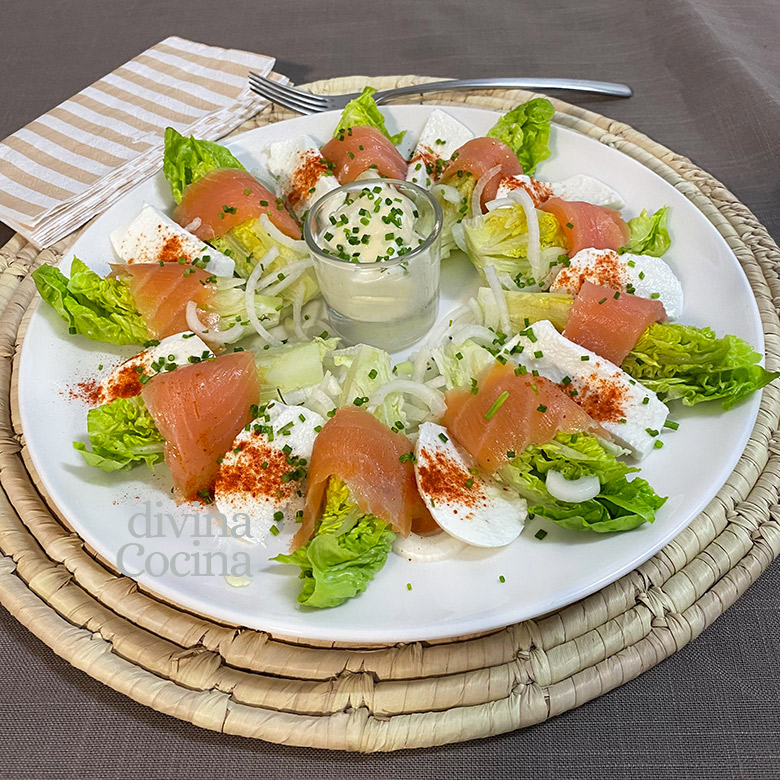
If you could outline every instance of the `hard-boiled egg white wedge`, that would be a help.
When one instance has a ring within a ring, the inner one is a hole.
[[[305,407],[287,405],[273,400],[261,409],[257,418],[238,434],[231,449],[223,458],[220,464],[215,489],[215,503],[232,534],[252,543],[262,542],[271,527],[295,516],[303,508],[304,480],[314,441],[326,419]]]
[[[182,332],[168,337],[149,347],[110,370],[107,376],[99,383],[99,403],[108,403],[120,397],[130,397],[140,394],[144,381],[158,373],[170,371],[178,367],[213,357],[213,353],[204,341],[193,332]]]
[[[529,194],[537,207],[549,197],[557,197],[567,200],[583,201],[596,205],[617,209],[621,209],[625,204],[622,196],[606,184],[595,178],[584,174],[576,174],[559,181],[548,182],[535,179],[525,174],[517,174],[503,178],[500,182],[496,195],[496,199],[508,198],[515,189],[522,187]]]
[[[321,164],[322,157],[319,146],[313,138],[307,135],[303,135],[269,144],[263,151],[268,169],[276,181],[276,194],[286,200],[297,217],[302,218],[305,213],[318,199],[339,186],[339,181]]]
[[[406,180],[428,189],[435,179],[434,171],[427,168],[435,166],[437,160],[449,160],[453,153],[468,141],[474,138],[474,134],[463,124],[445,112],[439,109],[434,109],[429,116],[421,132],[414,152],[410,161]]]
[[[415,475],[419,491],[426,505],[439,526],[450,535],[468,544],[481,547],[497,547],[509,544],[520,534],[527,514],[527,502],[515,494],[509,487],[477,472],[473,458],[451,438],[445,427],[427,421],[420,426],[415,449]]]
[[[118,257],[126,264],[136,263],[175,262],[183,256],[188,262],[203,261],[202,266],[212,275],[232,277],[235,269],[235,264],[232,259],[208,246],[194,235],[149,204],[144,204],[140,212],[128,226],[114,230],[110,235],[110,240]]]

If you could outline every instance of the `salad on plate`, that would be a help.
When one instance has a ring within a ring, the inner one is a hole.
[[[685,322],[685,293],[666,255],[673,243],[668,207],[624,220],[622,195],[597,179],[576,171],[556,182],[535,178],[536,166],[548,156],[553,106],[543,97],[518,105],[481,138],[443,109],[433,109],[407,161],[367,89],[345,109],[327,142],[308,136],[290,137],[263,148],[264,169],[249,172],[225,146],[166,131],[163,170],[176,206],[170,215],[145,204],[131,222],[110,235],[116,256],[105,278],[74,257],[68,275],[44,265],[32,274],[39,292],[65,323],[69,336],[140,348],[138,353],[118,365],[94,367],[99,381],[77,448],[88,466],[109,473],[167,465],[177,503],[199,502],[239,540],[289,536],[290,549],[274,557],[301,577],[300,605],[332,608],[362,593],[394,554],[422,564],[455,556],[467,546],[495,548],[513,544],[529,518],[541,517],[575,535],[627,532],[653,520],[665,501],[640,474],[644,458],[663,458],[664,438],[677,428],[669,407],[707,403],[729,409],[776,378],[745,340]],[[418,214],[392,182],[404,180],[429,190],[442,209],[442,276],[455,253],[465,253],[482,280],[477,295],[441,318],[405,360],[395,361],[389,353],[368,343],[344,344],[331,327],[301,226],[314,203],[343,184],[379,179],[337,205],[321,239],[326,251],[347,262],[371,263],[411,253],[423,240]]]

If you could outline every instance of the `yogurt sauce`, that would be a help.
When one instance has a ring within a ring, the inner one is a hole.
[[[411,252],[424,242],[424,238],[417,230],[419,214],[414,202],[405,195],[388,186],[375,185],[350,194],[342,205],[329,216],[330,225],[321,232],[318,243],[325,252],[346,261],[358,263],[370,263],[395,259]]]

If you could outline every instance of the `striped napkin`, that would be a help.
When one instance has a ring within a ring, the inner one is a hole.
[[[51,245],[88,221],[161,167],[164,128],[170,125],[182,133],[213,141],[225,135],[268,104],[248,90],[247,77],[250,70],[287,83],[286,77],[273,73],[274,58],[242,51],[212,47],[176,37],[169,37],[0,142],[0,220],[18,231],[39,248]]]

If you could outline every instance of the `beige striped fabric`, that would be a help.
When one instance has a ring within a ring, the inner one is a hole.
[[[287,82],[286,78],[272,71],[275,60],[269,56],[209,46],[172,36],[149,49],[63,103],[0,142],[0,219],[40,248],[51,245],[103,211],[126,192],[159,169],[162,159],[162,138],[165,127],[172,126],[183,133],[211,140],[221,138],[265,106],[266,102],[248,90],[247,78],[249,70]]]

